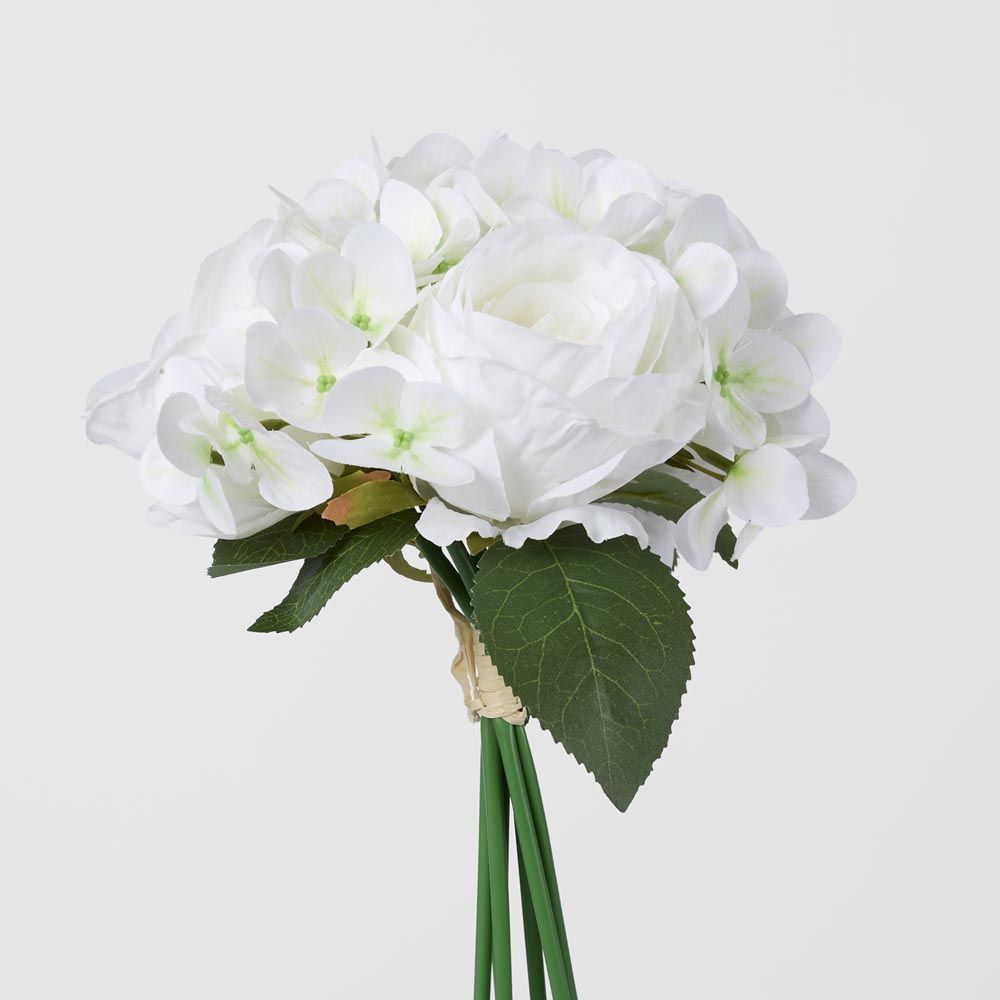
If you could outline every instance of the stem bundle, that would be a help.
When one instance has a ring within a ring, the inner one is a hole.
[[[533,762],[523,726],[513,726],[500,719],[480,719],[482,740],[479,873],[474,1000],[488,1000],[491,966],[495,1000],[508,1000],[512,997],[508,876],[508,833],[509,811],[512,807],[520,879],[522,912],[530,999],[546,1000],[546,972],[553,1000],[576,1000],[576,992],[548,832]],[[487,943],[492,951],[486,955]]]
[[[475,941],[474,1000],[490,1000],[492,986],[494,1000],[513,1000],[509,889],[510,817],[513,813],[530,1000],[546,1000],[546,973],[552,1000],[577,1000],[577,996],[547,825],[538,780],[524,726],[508,723],[505,719],[480,717],[481,745],[477,912]],[[464,615],[471,620],[476,565],[462,543],[449,544],[446,554],[441,548],[418,535],[417,544],[433,572],[451,594]]]

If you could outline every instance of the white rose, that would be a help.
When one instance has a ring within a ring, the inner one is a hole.
[[[412,321],[389,338],[393,347],[415,362],[428,382],[438,382],[467,406],[470,427],[460,445],[452,437],[450,454],[471,466],[475,475],[463,482],[444,483],[425,477],[433,498],[421,519],[421,533],[442,545],[475,531],[487,537],[499,533],[515,547],[530,537],[546,537],[564,523],[583,523],[595,538],[629,534],[665,552],[673,547],[666,522],[636,510],[590,504],[672,455],[705,424],[706,390],[700,383],[704,351],[688,305],[664,265],[629,250],[606,236],[585,232],[570,222],[517,223],[489,235],[422,300]],[[336,434],[348,427],[340,411]]]

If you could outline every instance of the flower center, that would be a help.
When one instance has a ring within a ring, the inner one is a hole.
[[[396,429],[394,433],[393,444],[394,448],[398,450],[408,450],[411,446],[415,436],[413,432],[400,429]]]
[[[325,394],[331,390],[337,380],[336,376],[328,374],[320,374],[316,380],[316,391],[320,394]]]
[[[239,428],[237,431],[240,442],[245,445],[248,445],[252,443],[254,439],[254,435],[251,429]]]
[[[367,332],[369,330],[371,322],[371,317],[359,311],[354,314],[351,320],[352,324],[363,331]]]
[[[722,398],[730,399],[731,389],[730,383],[731,375],[724,362],[720,362],[713,373],[713,379],[719,387]]]

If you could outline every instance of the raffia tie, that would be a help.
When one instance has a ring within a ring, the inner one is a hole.
[[[466,707],[471,721],[476,721],[480,718],[499,718],[513,725],[524,725],[529,715],[520,700],[506,683],[487,653],[477,630],[455,606],[450,593],[435,575],[434,586],[439,599],[453,621],[459,648],[452,664],[452,673],[462,688]]]

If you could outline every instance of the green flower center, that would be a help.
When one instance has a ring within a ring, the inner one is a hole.
[[[731,380],[735,382],[724,362],[720,362],[713,373],[713,379],[719,387],[720,393],[723,398],[728,400],[730,398],[732,389]]]
[[[252,443],[254,439],[254,435],[251,429],[239,428],[237,431],[240,442],[245,445],[248,445]]]
[[[351,323],[363,331],[367,332],[370,328],[371,320],[370,316],[359,311],[355,313],[351,320]]]
[[[325,394],[331,390],[337,380],[336,376],[327,374],[320,374],[316,380],[316,391],[321,394]]]
[[[400,429],[396,429],[394,433],[393,444],[394,448],[398,450],[406,450],[410,448],[415,436],[413,432]]]

